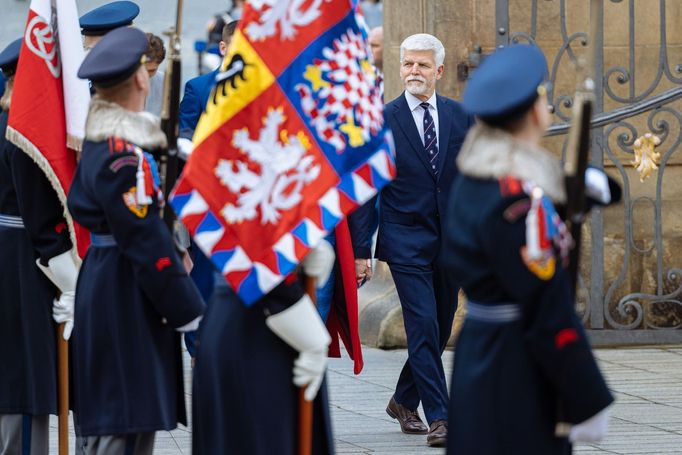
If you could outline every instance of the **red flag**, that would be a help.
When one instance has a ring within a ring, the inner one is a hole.
[[[49,0],[32,0],[29,12],[15,77],[12,101],[8,123],[7,138],[30,156],[44,171],[65,208],[67,193],[76,170],[77,158],[76,150],[82,140],[89,96],[87,83],[74,77],[83,56],[82,45],[80,41],[75,0],[58,0],[53,6]],[[69,226],[74,245],[78,245],[79,254],[83,256],[88,245],[86,232],[81,228],[75,226],[71,217],[65,209],[65,217]],[[65,91],[68,99],[69,111],[65,107]]]
[[[364,364],[359,328],[358,291],[355,271],[354,254],[351,241],[351,237],[347,221],[343,219],[335,228],[336,244],[335,248],[338,262],[338,268],[330,312],[328,316],[326,326],[332,338],[332,342],[329,348],[329,357],[341,357],[339,338],[343,341],[348,355],[354,362],[354,374],[361,374]]]

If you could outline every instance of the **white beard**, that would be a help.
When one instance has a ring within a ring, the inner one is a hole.
[[[430,90],[430,86],[427,84],[427,80],[422,77],[409,76],[411,77],[406,78],[404,85],[406,91],[415,96],[425,95]],[[435,86],[435,76],[431,84]],[[414,81],[419,81],[419,83],[412,82]]]

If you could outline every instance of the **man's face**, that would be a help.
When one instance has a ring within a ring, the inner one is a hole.
[[[143,92],[143,98],[146,98],[148,96],[150,88],[148,71],[145,69],[143,64],[137,71],[136,74],[136,79],[139,90]]]
[[[157,72],[160,65],[158,62],[152,61],[148,61],[144,63],[144,65],[147,70],[149,77],[154,77]]]
[[[403,82],[405,90],[423,101],[427,100],[434,94],[436,81],[441,78],[444,70],[444,65],[437,66],[434,52],[430,50],[405,50],[400,68],[400,76]]]
[[[538,126],[542,132],[546,131],[552,123],[552,117],[550,112],[548,103],[546,95],[541,95],[536,103],[539,105],[537,110],[538,114]]]
[[[221,40],[219,43],[219,49],[220,55],[224,57],[226,55],[229,45],[230,41],[226,42]]]
[[[383,61],[382,57],[383,49],[383,31],[381,27],[376,28],[371,30],[368,37],[368,42],[370,46],[373,56],[375,65],[379,70],[383,70]]]

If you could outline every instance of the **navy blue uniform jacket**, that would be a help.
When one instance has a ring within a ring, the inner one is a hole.
[[[530,261],[521,254],[526,245],[526,224],[530,203],[526,188],[534,181],[549,195],[555,194],[563,198],[563,176],[558,161],[545,152],[537,150],[526,151],[519,142],[510,148],[506,139],[485,133],[477,126],[469,134],[477,136],[479,146],[470,146],[468,139],[461,152],[458,162],[462,174],[454,185],[449,203],[444,259],[469,300],[493,309],[499,304],[514,304],[520,307],[520,317],[514,321],[494,322],[467,317],[458,339],[453,373],[449,420],[448,454],[502,455],[506,454],[555,455],[570,453],[568,439],[555,437],[555,425],[558,421],[577,424],[593,416],[610,404],[613,399],[597,366],[580,320],[576,314],[568,275],[562,264],[558,248],[549,247],[546,264]]]
[[[468,129],[472,123],[472,118],[463,111],[459,103],[437,94],[437,105],[439,120],[439,158],[438,178],[434,176],[404,93],[386,105],[385,118],[393,133],[396,146],[397,177],[382,190],[380,198],[379,225],[376,255],[378,259],[391,263],[417,265],[433,264],[440,248],[448,193],[457,174],[455,159]]]
[[[56,414],[57,406],[55,327],[52,318],[52,307],[57,291],[36,264],[36,258],[45,266],[48,260],[71,249],[72,245],[63,215],[63,207],[45,175],[29,156],[5,139],[8,112],[2,112],[0,119],[0,214],[22,218],[24,227],[0,227],[0,261],[3,265],[0,275],[0,414],[22,414],[35,415]]]
[[[204,305],[193,283],[185,271],[168,230],[160,216],[158,199],[154,195],[151,205],[142,207],[134,204],[138,156],[130,151],[133,144],[148,149],[163,144],[163,132],[145,115],[126,111],[116,105],[94,98],[91,104],[82,155],[68,198],[68,207],[75,220],[94,234],[113,235],[116,245],[105,247],[90,246],[81,268],[77,285],[74,333],[72,339],[74,404],[82,436],[146,432],[171,429],[186,421],[179,333],[174,329],[190,322],[203,313]]]
[[[298,402],[299,390],[293,383],[293,365],[298,353],[273,333],[265,324],[266,314],[274,314],[286,310],[303,296],[303,290],[298,282],[282,283],[250,308],[246,307],[223,279],[220,278],[199,332],[201,342],[198,347],[193,382],[193,454],[294,455],[298,453]],[[313,455],[334,454],[326,381],[324,381],[313,404]]]

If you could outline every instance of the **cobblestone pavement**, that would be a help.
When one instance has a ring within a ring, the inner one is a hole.
[[[669,347],[630,349],[599,349],[596,353],[617,400],[612,412],[610,434],[601,445],[577,447],[575,453],[582,455],[611,454],[682,454],[682,346]],[[386,415],[384,409],[393,392],[393,386],[407,354],[405,350],[387,351],[365,348],[365,368],[360,376],[353,376],[351,362],[347,359],[332,359],[328,377],[336,448],[338,454],[385,454],[418,455],[443,454],[443,449],[429,449],[425,443],[425,436],[410,436],[402,434],[397,423]],[[155,453],[162,455],[191,454],[191,432],[183,427],[173,431],[157,433]],[[52,419],[52,449],[56,452],[56,419]],[[446,371],[450,371],[453,355],[450,351],[444,355]],[[187,368],[186,377],[189,392],[190,372]]]

